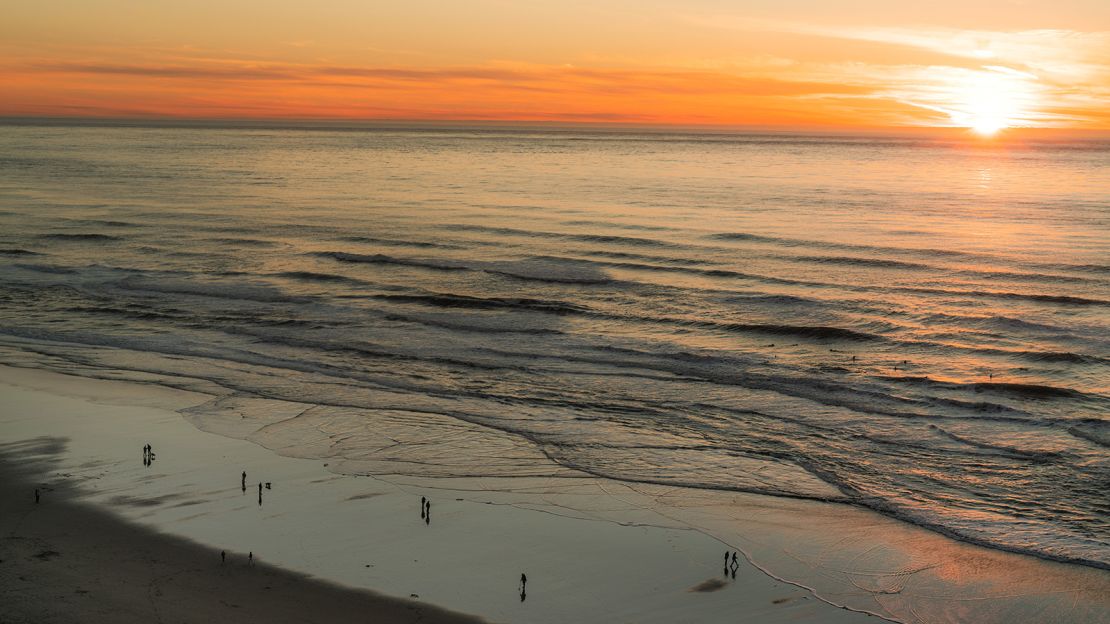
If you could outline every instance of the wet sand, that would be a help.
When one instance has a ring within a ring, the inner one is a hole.
[[[902,621],[1105,621],[1106,574],[978,548],[850,507],[742,494],[628,484],[598,478],[530,479],[434,479],[381,475],[362,477],[336,474],[322,461],[281,456],[250,442],[199,431],[176,411],[204,401],[205,395],[151,386],[0,367],[0,439],[4,453],[22,456],[19,475],[4,467],[4,497],[22,502],[3,512],[3,532],[22,538],[5,542],[0,572],[4,590],[19,597],[18,614],[33,621],[119,621],[118,613],[172,621],[210,620],[269,619],[276,621],[343,621],[345,604],[357,612],[383,605],[379,622],[421,614],[426,622],[455,617],[426,607],[430,604],[505,622],[710,621],[724,617],[763,622],[876,622],[878,617],[829,604],[857,602],[876,614]],[[741,555],[735,579],[722,575],[721,554],[738,548],[757,559],[758,568]],[[280,587],[315,593],[282,610],[269,596]],[[69,520],[72,514],[45,515],[56,506],[71,507],[95,520]],[[54,488],[35,509],[29,482]],[[419,519],[420,496],[432,500],[432,523]],[[150,467],[141,462],[141,447],[152,443],[158,459]],[[516,594],[521,571],[530,577],[526,602]],[[819,592],[781,580],[785,573],[794,581],[820,581]],[[248,549],[260,559],[254,570],[242,563]],[[395,597],[342,590],[321,580]],[[273,481],[257,504],[257,483]],[[316,599],[332,605],[314,617]],[[219,566],[219,550],[230,552],[227,567]],[[248,472],[246,492],[239,481],[242,469]],[[194,598],[205,607],[187,607]]]
[[[0,465],[0,569],[0,621],[7,623],[248,622],[310,622],[461,623],[483,621],[477,618],[451,613],[430,605],[342,588],[257,561],[249,566],[247,553],[231,552],[223,564],[218,550],[136,526],[79,501],[65,479],[50,474],[52,449],[56,442],[45,438],[24,444],[6,446]],[[34,487],[41,488],[41,503],[34,503]]]

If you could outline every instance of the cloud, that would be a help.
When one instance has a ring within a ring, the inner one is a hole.
[[[22,65],[23,74],[98,75],[192,81],[270,81],[333,86],[379,88],[386,86],[436,88],[454,85],[471,84],[516,88],[632,95],[653,93],[723,95],[784,96],[824,93],[860,93],[864,87],[840,83],[730,74],[725,72],[686,70],[640,70],[531,65],[491,67],[403,68],[343,66],[202,64],[198,65],[130,65],[95,63],[45,63]]]

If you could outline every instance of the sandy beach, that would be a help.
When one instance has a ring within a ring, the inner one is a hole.
[[[875,618],[822,602],[805,589],[767,576],[740,557],[735,581],[722,575],[720,560],[729,545],[676,523],[668,528],[625,513],[625,523],[586,518],[569,508],[531,506],[521,501],[521,489],[501,490],[497,484],[376,479],[335,475],[319,462],[278,456],[254,444],[198,431],[168,407],[182,408],[204,400],[199,394],[3,367],[3,426],[6,494],[23,501],[3,513],[8,533],[21,537],[3,559],[19,562],[5,568],[4,579],[32,578],[25,566],[56,567],[58,575],[14,588],[30,622],[53,612],[52,595],[92,597],[82,578],[101,578],[81,565],[108,568],[129,549],[135,563],[118,568],[142,591],[96,603],[111,615],[113,601],[138,600],[136,615],[177,610],[146,591],[153,580],[169,576],[183,587],[160,589],[167,596],[191,591],[210,608],[194,622],[253,602],[235,597],[240,581],[252,592],[268,585],[303,583],[304,605],[338,596],[333,611],[296,610],[310,621],[340,621],[346,605],[381,605],[383,622],[418,616],[468,621],[438,610],[413,611],[428,603],[505,622],[612,621],[700,621],[735,612],[771,622],[853,622]],[[270,581],[249,575],[242,558],[251,550]],[[556,499],[583,485],[533,484]],[[419,519],[420,495],[432,500],[432,523]],[[338,589],[319,580],[381,592],[396,599]],[[149,468],[142,461],[142,445],[152,445],[157,457]],[[260,473],[271,484],[259,506],[257,485]],[[526,601],[519,597],[519,574],[530,577]],[[45,501],[34,507],[32,483],[40,485]],[[247,470],[249,489],[241,491],[240,469]],[[229,565],[220,567],[218,551],[228,550]],[[55,505],[75,512],[45,516]],[[77,535],[68,532],[76,526],[94,527]],[[46,550],[70,555],[36,557]],[[50,386],[69,396],[43,392]],[[223,588],[209,593],[206,582]]]
[[[504,622],[617,621],[642,622],[707,621],[731,615],[762,622],[920,621],[924,622],[997,621],[1022,613],[1026,621],[1105,621],[1106,573],[973,547],[854,508],[729,493],[680,493],[583,478],[505,484],[493,479],[421,479],[383,475],[364,477],[335,474],[326,462],[284,457],[250,442],[198,431],[176,411],[203,402],[204,394],[3,367],[3,498],[19,502],[4,509],[3,583],[24,621],[62,621],[87,609],[113,621],[119,612],[147,619],[158,613],[167,621],[223,620],[342,621],[349,615],[373,612],[383,621],[471,621],[430,605]],[[721,553],[741,551],[735,576],[722,574]],[[432,501],[431,522],[419,518],[420,496]],[[142,460],[142,446],[151,444],[157,457],[148,467]],[[521,572],[530,578],[524,601],[518,593]],[[44,502],[34,505],[32,485],[41,488]],[[253,570],[243,562],[248,551],[257,557]],[[220,566],[219,550],[228,551],[228,564]],[[1068,619],[1052,619],[1063,608]]]
[[[57,441],[42,439],[25,444],[5,445],[4,458],[0,463],[0,498],[5,501],[0,511],[0,584],[4,608],[0,620],[6,623],[97,622],[364,622],[368,620],[392,623],[421,622],[445,623],[480,622],[476,618],[450,613],[428,604],[342,588],[263,563],[248,563],[248,553],[230,551],[222,564],[219,550],[136,526],[80,501],[70,482],[50,473]],[[36,504],[30,492],[40,488],[42,500]]]

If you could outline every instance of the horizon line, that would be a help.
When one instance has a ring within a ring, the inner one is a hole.
[[[422,128],[455,129],[511,129],[621,131],[634,132],[729,134],[817,134],[833,136],[930,136],[951,138],[955,135],[970,140],[985,141],[976,137],[969,128],[957,126],[872,126],[704,124],[654,122],[639,122],[533,119],[330,118],[295,117],[193,117],[160,115],[138,116],[58,115],[0,115],[0,125],[94,126],[215,127],[247,126],[260,128],[357,130],[362,129],[418,129]],[[1030,136],[1042,137],[1065,136],[1069,138],[1095,140],[1110,139],[1110,129],[1046,127],[1013,127],[984,142],[995,142]]]

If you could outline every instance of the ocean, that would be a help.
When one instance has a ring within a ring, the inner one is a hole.
[[[979,545],[1110,569],[1110,141],[966,141],[950,138],[604,131],[563,128],[360,128],[0,125],[0,353],[7,364],[216,391],[219,396],[191,416],[202,429],[227,430],[244,417],[243,396],[304,403],[297,413],[250,415],[268,422],[250,438],[287,455],[331,459],[345,473],[436,476],[559,476],[584,473],[620,480],[823,500],[861,506]]]

